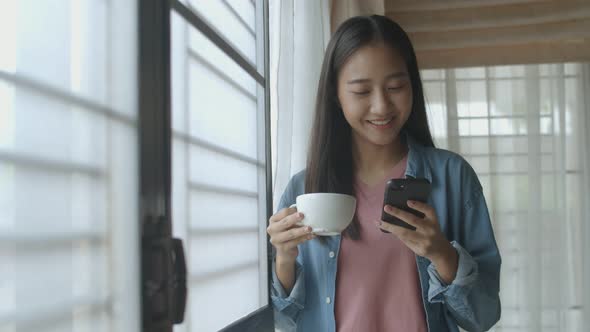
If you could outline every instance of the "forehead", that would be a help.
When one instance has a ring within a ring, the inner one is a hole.
[[[351,55],[340,69],[338,77],[343,78],[362,78],[370,78],[377,79],[381,76],[386,76],[394,72],[407,72],[406,65],[404,60],[398,51],[388,46],[381,44],[372,44],[360,48]]]

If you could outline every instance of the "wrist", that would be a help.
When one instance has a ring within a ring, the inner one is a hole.
[[[459,257],[458,253],[455,249],[451,244],[447,242],[448,246],[441,250],[439,255],[431,260],[434,266],[440,277],[445,284],[451,284],[455,279],[458,268],[458,263]]]
[[[276,254],[275,261],[277,266],[283,266],[294,265],[296,260],[296,257],[291,257],[291,255],[286,255],[278,253]]]
[[[437,267],[441,266],[440,267],[444,266],[446,267],[456,265],[458,260],[458,254],[454,247],[452,246],[450,242],[444,241],[445,245],[443,247],[428,259]]]

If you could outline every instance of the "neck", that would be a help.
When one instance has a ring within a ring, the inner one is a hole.
[[[390,144],[382,146],[373,144],[365,140],[358,137],[353,137],[352,148],[353,149],[352,153],[355,166],[355,170],[357,174],[380,174],[389,170],[405,157],[407,153],[407,148],[404,144],[400,135],[398,135],[396,139]]]

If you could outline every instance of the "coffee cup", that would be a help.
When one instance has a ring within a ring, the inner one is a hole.
[[[312,227],[312,233],[321,236],[330,236],[339,235],[350,223],[354,217],[356,206],[356,198],[350,195],[335,193],[310,193],[297,196],[296,200],[296,204],[291,205],[304,215],[302,222],[303,225]]]

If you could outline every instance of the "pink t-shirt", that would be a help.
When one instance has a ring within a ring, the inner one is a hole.
[[[404,177],[407,161],[407,156],[395,166],[387,177],[374,186],[370,186],[357,179],[355,185],[357,201],[357,214],[360,225],[360,240],[354,241],[342,235],[338,264],[335,303],[335,315],[337,331],[341,332],[376,331],[409,331],[426,332],[427,328],[420,288],[418,272],[414,253],[392,234],[382,233],[374,222],[380,219],[386,182],[390,179]]]

